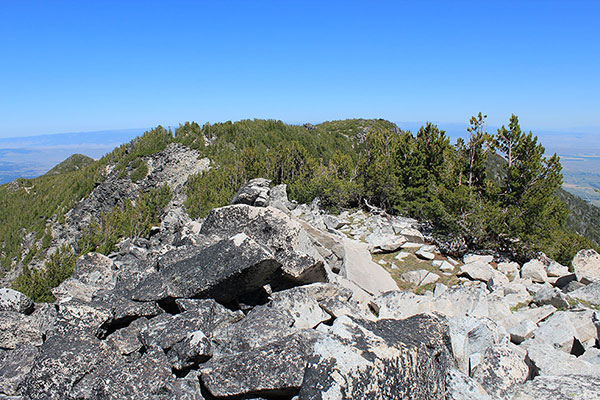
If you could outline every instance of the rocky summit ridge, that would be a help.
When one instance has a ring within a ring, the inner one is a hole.
[[[267,179],[253,179],[241,188],[230,206],[213,209],[205,219],[192,220],[176,201],[149,238],[124,239],[109,256],[91,252],[77,260],[72,277],[53,289],[55,303],[36,303],[13,289],[0,289],[0,398],[15,399],[544,399],[600,399],[600,256],[594,251],[580,251],[573,261],[574,272],[542,255],[521,265],[493,254],[468,254],[461,261],[444,256],[420,222],[379,212],[345,212],[336,216],[326,214],[316,203],[299,205],[288,200],[285,185],[271,187]]]

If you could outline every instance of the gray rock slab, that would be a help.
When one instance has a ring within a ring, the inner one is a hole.
[[[421,286],[437,282],[440,277],[436,274],[426,270],[420,270],[408,271],[400,275],[402,279],[418,287]]]
[[[539,260],[533,259],[523,265],[521,269],[521,276],[524,280],[528,278],[535,282],[542,283],[546,282],[548,278],[546,270],[546,265]]]
[[[467,264],[472,263],[488,263],[488,264],[494,261],[494,256],[490,255],[466,254],[463,258],[463,263]]]
[[[512,400],[538,400],[542,399],[565,400],[600,400],[600,379],[588,376],[570,374],[559,376],[538,376],[522,385],[514,396]]]
[[[456,400],[492,400],[483,387],[476,381],[459,370],[454,369],[449,372],[446,383],[449,399]]]
[[[517,389],[517,385],[525,382],[529,375],[529,368],[525,361],[526,351],[520,349],[512,343],[498,345],[493,345],[486,350],[480,363],[470,372],[473,379],[479,382],[490,396],[496,399],[502,399],[509,400]]]
[[[534,322],[528,319],[524,319],[524,320],[517,324],[511,327],[509,330],[510,337],[512,342],[516,344],[519,344],[528,339],[532,339],[534,332],[538,327]]]
[[[26,345],[18,344],[14,350],[7,352],[6,358],[0,363],[0,393],[8,395],[18,395],[20,392],[21,386],[32,367],[33,367],[35,358],[39,352],[38,348],[30,345]]]
[[[589,249],[585,250],[580,250],[574,257],[572,261],[573,268],[575,273],[579,276],[583,276],[593,280],[600,280],[600,255],[593,249]]]
[[[215,330],[211,336],[215,355],[241,353],[251,349],[263,346],[283,336],[287,336],[293,333],[292,325],[294,324],[294,319],[288,314],[267,306],[259,306],[252,309],[245,318],[237,322],[223,326]]]
[[[9,311],[16,312],[24,314],[30,314],[33,310],[34,304],[32,300],[28,297],[22,293],[12,289],[8,288],[0,288],[0,311]]]
[[[555,347],[567,353],[571,352],[573,346],[574,340],[578,335],[576,330],[567,312],[559,311],[550,316],[546,321],[540,323],[538,328],[534,332],[534,338],[529,340],[533,342],[547,344]]]
[[[442,319],[432,316],[420,315],[403,320],[380,320],[376,322],[358,321],[348,317],[340,317],[314,345],[314,353],[309,359],[299,395],[299,399],[319,398],[324,394],[331,399],[388,398],[443,399],[446,395],[446,379],[451,361],[449,338],[447,328]]]
[[[43,344],[43,333],[33,317],[15,312],[4,311],[0,313],[0,348],[7,349],[15,349],[20,344],[39,346]]]
[[[275,260],[274,256],[253,240],[243,233],[221,241],[216,244],[205,249],[193,257],[176,262],[161,269],[158,273],[148,277],[138,285],[133,294],[133,300],[143,301],[160,300],[170,297],[177,298],[209,297],[221,301],[230,301],[244,294],[261,288],[270,282],[280,268],[281,264]]]
[[[81,382],[88,375],[104,363],[114,360],[106,344],[91,335],[83,334],[74,334],[72,335],[57,335],[49,337],[42,347],[30,372],[23,383],[23,394],[32,400],[53,399],[61,399],[74,397],[72,392],[76,390],[75,386]]]
[[[321,322],[329,320],[332,317],[324,311],[320,306],[317,300],[310,295],[308,291],[303,289],[303,287],[298,287],[278,292],[272,294],[271,301],[266,305],[290,316],[294,320],[293,327],[301,329],[308,328],[314,328]]]
[[[461,266],[458,275],[461,276],[466,276],[471,279],[486,282],[490,281],[494,276],[494,270],[490,264],[483,262],[477,261],[471,263],[465,264]]]
[[[600,281],[598,282],[594,282],[589,284],[584,287],[580,288],[569,293],[570,297],[588,302],[596,306],[600,306]]]
[[[215,357],[201,367],[201,378],[204,385],[213,396],[220,397],[228,397],[244,395],[259,395],[263,393],[271,395],[288,396],[296,393],[302,384],[308,358],[312,351],[315,333],[307,331],[307,334],[296,334],[278,339],[263,346],[254,348],[242,353],[231,355],[224,355]]]
[[[528,357],[535,366],[535,369],[539,375],[547,376],[560,375],[568,375],[572,374],[592,376],[600,379],[600,368],[597,364],[593,364],[561,350],[557,349],[550,344],[544,344],[526,341],[522,345],[527,351]]]
[[[558,288],[544,287],[535,294],[533,298],[533,302],[540,306],[547,305],[551,305],[557,308],[562,308],[564,309],[569,308],[569,297],[565,294]]]
[[[347,279],[352,281],[370,294],[377,294],[392,290],[397,290],[398,286],[392,277],[383,267],[372,261],[367,245],[357,241],[344,238],[343,242],[345,253],[344,264],[340,274]]]

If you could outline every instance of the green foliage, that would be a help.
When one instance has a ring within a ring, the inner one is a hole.
[[[73,154],[65,160],[54,167],[46,174],[63,174],[63,173],[76,171],[86,167],[94,162],[93,158],[80,154]]]
[[[310,201],[316,196],[321,197],[324,205],[334,207],[346,206],[358,203],[358,183],[352,180],[356,178],[356,159],[354,159],[353,140],[340,132],[337,126],[331,122],[326,128],[318,126],[312,130],[299,126],[287,125],[280,121],[268,120],[244,120],[233,123],[229,122],[211,125],[206,123],[199,131],[195,123],[182,125],[176,132],[175,140],[184,143],[196,143],[210,140],[211,146],[199,147],[203,156],[209,157],[212,162],[212,169],[202,174],[188,178],[186,208],[192,217],[205,216],[210,209],[229,204],[237,189],[247,180],[258,177],[265,177],[273,180],[275,184],[286,183],[291,197],[302,202]],[[357,133],[370,124],[363,120],[356,120],[355,130]],[[326,193],[320,190],[326,187],[330,190]],[[341,192],[333,192],[336,186]]]
[[[303,203],[319,197],[323,206],[331,210],[359,206],[365,201],[388,211],[431,221],[438,233],[475,247],[483,247],[529,255],[541,250],[555,258],[564,260],[572,254],[575,247],[567,244],[591,245],[565,227],[567,209],[556,195],[561,183],[559,157],[545,158],[543,148],[531,134],[523,135],[516,116],[511,117],[508,128],[502,127],[494,137],[485,131],[485,115],[480,113],[471,119],[466,141],[460,139],[455,147],[451,145],[445,133],[429,122],[415,136],[386,121],[378,120],[357,120],[333,121],[310,127],[290,126],[277,121],[248,120],[231,123],[199,126],[193,123],[180,126],[175,139],[185,143],[209,141],[212,145],[200,148],[213,162],[212,170],[188,179],[186,207],[193,217],[205,216],[210,209],[228,204],[241,184],[255,177],[267,177],[277,183],[286,183],[291,198]],[[493,152],[497,148],[506,159]]]
[[[137,158],[132,164],[133,169],[130,174],[130,179],[134,182],[138,182],[144,179],[148,173],[148,168],[147,163],[143,160],[139,158]]]
[[[50,256],[49,260],[45,265],[45,269],[32,271],[26,265],[23,271],[12,284],[13,289],[17,290],[25,294],[36,302],[50,302],[56,300],[50,291],[72,275],[76,258],[72,250],[64,246]]]
[[[204,148],[205,144],[205,140],[202,134],[202,128],[195,122],[186,122],[185,124],[181,125],[176,129],[175,134],[175,140],[193,149],[200,149]]]
[[[55,216],[59,221],[75,202],[88,195],[97,183],[103,179],[102,172],[108,159],[104,158],[78,170],[56,174],[49,174],[33,179],[18,179],[8,184],[0,186],[0,241],[2,245],[0,255],[0,263],[5,271],[10,269],[12,261],[18,258],[25,249],[21,249],[21,242],[25,232],[34,232],[37,239],[45,236],[47,221]],[[49,245],[47,237],[45,238],[43,248]]]
[[[135,202],[127,199],[120,205],[115,207],[111,212],[103,214],[100,221],[90,224],[87,232],[80,240],[78,244],[80,254],[94,251],[107,254],[115,250],[115,246],[121,239],[126,237],[147,236],[152,226],[160,222],[160,215],[172,197],[169,187],[165,185],[146,193],[141,194]]]
[[[129,165],[137,159],[154,154],[165,149],[167,145],[174,140],[171,130],[167,130],[160,126],[146,132],[141,136],[134,139],[131,143],[121,146],[112,152],[110,156],[111,160],[116,161],[116,169],[121,172],[120,178],[125,177],[126,170]]]

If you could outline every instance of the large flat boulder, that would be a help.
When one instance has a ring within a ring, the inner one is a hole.
[[[316,335],[311,330],[304,333],[293,334],[241,353],[229,355],[222,355],[214,358],[201,367],[201,380],[210,393],[218,398],[248,395],[290,396],[296,393],[302,384],[307,363]]]
[[[254,291],[261,288],[272,280],[281,266],[271,253],[245,234],[241,233],[207,248],[193,256],[163,267],[156,273],[148,277],[140,283],[133,293],[133,300],[143,301],[160,300],[171,298],[213,298],[219,301],[231,301],[246,293]]]
[[[529,342],[525,341],[522,345],[527,351],[528,356],[535,368],[536,373],[543,376],[564,375],[574,374],[592,376],[596,378],[600,378],[600,367],[596,364],[588,362],[568,353],[555,348],[552,344]]]
[[[28,398],[34,400],[48,400],[70,398],[75,398],[74,394],[77,390],[76,386],[105,362],[110,362],[113,358],[106,344],[91,335],[82,334],[80,335],[66,335],[62,336],[56,335],[49,338],[40,349],[40,352],[36,358],[33,367],[27,376],[23,384],[23,394]]]
[[[243,353],[251,349],[261,347],[284,336],[288,336],[294,332],[292,326],[295,320],[288,314],[266,305],[255,307],[249,312],[246,317],[234,323],[224,325],[213,331],[211,337],[212,343],[214,347],[214,351],[216,355]]]
[[[490,281],[494,276],[494,270],[491,265],[485,262],[479,261],[472,261],[472,262],[465,264],[461,266],[458,275],[461,276],[465,276],[473,280],[477,280],[481,281],[486,282]]]
[[[594,280],[600,280],[600,255],[593,249],[589,249],[587,250],[581,250],[573,257],[572,263],[574,271],[578,276],[583,277]]]
[[[380,265],[372,261],[370,253],[366,244],[350,239],[344,239],[343,242],[345,252],[344,263],[340,275],[354,282],[363,289],[371,294],[378,294],[389,291],[398,289],[397,284],[388,272]]]
[[[327,274],[323,263],[332,252],[336,252],[335,243],[325,243],[321,246],[318,242],[323,241],[327,234],[319,231],[273,207],[254,207],[242,204],[212,209],[203,224],[200,233],[210,237],[222,239],[243,233],[261,245],[267,248],[282,265],[282,272],[291,279],[300,283],[307,283],[326,280]]]
[[[39,351],[36,347],[29,345],[18,345],[14,350],[7,352],[6,358],[0,362],[0,394],[3,394],[12,396],[20,394],[21,387],[26,376],[33,366],[33,363]]]
[[[451,362],[451,353],[447,325],[439,318],[428,315],[420,315],[404,320],[380,320],[376,322],[361,321],[348,317],[339,317],[330,329],[324,330],[325,335],[319,338],[314,345],[314,354],[310,357],[299,394],[299,399],[352,399],[367,398],[390,399],[403,398],[426,399],[446,399],[446,379]]]

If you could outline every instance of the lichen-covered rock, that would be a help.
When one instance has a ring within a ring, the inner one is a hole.
[[[91,335],[79,334],[75,335],[56,335],[49,338],[40,349],[40,352],[36,358],[33,367],[27,376],[23,385],[23,395],[33,400],[47,400],[73,398],[73,392],[77,390],[76,386],[83,381],[86,376],[93,372],[105,362],[109,362],[113,359],[107,345]]]
[[[288,314],[267,306],[259,306],[252,309],[245,318],[235,323],[223,326],[212,333],[211,337],[214,347],[215,354],[232,354],[244,352],[254,348],[260,347],[283,336],[287,336],[293,332],[292,327],[294,323],[294,319]]]
[[[7,349],[15,349],[17,345],[22,344],[37,346],[43,345],[43,332],[40,327],[36,322],[35,318],[15,312],[4,311],[0,313],[0,348]]]
[[[113,260],[104,255],[97,253],[87,253],[80,257],[77,261],[73,271],[73,278],[77,279],[82,282],[89,285],[99,287],[108,290],[114,288],[116,280],[117,270]]]
[[[210,339],[201,330],[197,330],[188,334],[184,340],[178,342],[169,349],[167,353],[167,356],[172,366],[177,370],[182,370],[206,361],[212,356],[212,351]]]
[[[504,344],[508,343],[508,336],[505,329],[492,320],[487,318],[480,319],[468,316],[449,318],[448,323],[454,357],[458,367],[463,373],[467,373],[476,366],[474,360],[482,358],[487,349],[495,345]]]
[[[451,353],[447,327],[441,319],[433,316],[420,315],[404,320],[380,320],[376,322],[361,321],[346,317],[338,318],[324,336],[318,339],[314,346],[314,354],[310,357],[298,399],[351,399],[366,398],[389,399],[405,398],[424,399],[446,399],[446,379],[451,360]]]
[[[101,304],[90,303],[74,298],[68,298],[57,304],[58,310],[56,324],[51,333],[53,335],[63,335],[74,330],[88,333],[100,337],[104,336],[109,323],[113,318],[113,314],[111,310]]]
[[[446,383],[448,394],[448,400],[492,400],[483,387],[476,381],[459,370],[450,370],[448,376]]]
[[[288,315],[294,320],[293,327],[301,329],[308,328],[314,328],[321,322],[329,320],[332,317],[322,309],[316,299],[312,297],[309,293],[301,287],[297,287],[283,291],[274,293],[271,300],[268,304],[268,306]]]
[[[551,305],[557,308],[569,308],[569,297],[557,288],[544,287],[540,290],[534,295],[533,300],[537,305]]]
[[[513,400],[539,400],[543,399],[564,400],[600,400],[600,378],[581,375],[569,374],[558,376],[538,376],[522,385],[516,394],[514,395]]]
[[[254,395],[269,394],[267,395],[287,396],[295,394],[302,384],[307,360],[312,351],[312,347],[316,334],[310,330],[284,337],[280,337],[277,340],[241,353],[229,355],[222,355],[214,358],[201,367],[202,381],[213,396],[220,397],[229,397],[249,394]]]
[[[175,344],[184,340],[193,332],[200,331],[207,335],[211,334],[213,328],[212,321],[213,315],[197,310],[193,310],[174,315],[168,314],[162,314],[150,320],[146,328],[141,331],[142,342],[148,347],[152,347],[156,346],[166,351],[174,346]]]
[[[30,314],[33,310],[34,304],[32,300],[28,297],[22,293],[12,289],[8,288],[0,288],[0,311],[9,311],[16,312],[24,314]]]
[[[144,318],[137,319],[127,326],[120,329],[118,329],[107,337],[106,342],[113,350],[122,355],[128,355],[141,350],[143,346],[141,339],[141,332],[148,328],[148,319]]]
[[[132,399],[163,399],[173,392],[173,384],[175,380],[165,354],[158,349],[151,348],[139,358],[128,360],[120,357],[110,361],[106,360],[81,380],[72,392],[71,397],[79,399],[104,399],[109,400]]]
[[[593,305],[600,306],[600,281],[596,281],[578,289],[569,292],[569,296],[574,299],[578,300],[582,300],[588,302]]]
[[[496,399],[510,399],[516,389],[518,384],[525,382],[528,377],[530,372],[525,360],[527,352],[511,343],[490,346],[485,352],[481,361],[471,372],[472,377],[481,384],[488,394]]]
[[[38,348],[33,346],[20,344],[14,350],[7,352],[5,359],[0,361],[0,394],[11,395],[18,395],[20,392],[21,386],[26,376],[33,366],[34,359],[38,353]]]
[[[95,305],[100,305],[106,309],[112,314],[112,318],[109,322],[109,325],[122,325],[142,317],[151,318],[164,312],[156,302],[141,302],[133,301],[121,296],[114,292],[106,292],[95,296],[92,303]]]
[[[213,298],[220,301],[231,301],[244,294],[261,288],[272,280],[281,265],[272,254],[246,235],[242,233],[220,242],[203,250],[196,255],[163,267],[159,272],[148,277],[138,285],[133,294],[133,299],[141,301],[161,300],[169,298],[192,298],[196,297]]]
[[[593,249],[586,250],[580,250],[574,257],[572,261],[573,268],[575,273],[579,276],[584,277],[595,280],[600,280],[600,255]]]
[[[171,395],[166,397],[167,400],[205,400],[201,392],[200,379],[197,371],[191,370],[185,377],[181,379],[177,379],[173,385],[173,389]]]

